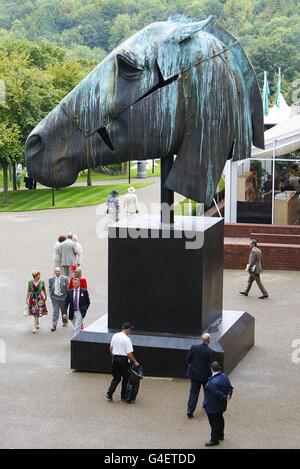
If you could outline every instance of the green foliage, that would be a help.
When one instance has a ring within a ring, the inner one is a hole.
[[[10,126],[4,122],[0,122],[0,164],[2,165],[6,162],[19,160],[22,156],[22,147],[20,144],[20,131],[16,125]]]
[[[35,42],[35,47],[30,47],[30,59],[38,68],[47,67],[48,61],[78,60],[83,64],[100,62],[107,53],[132,34],[151,22],[165,20],[171,15],[183,14],[196,19],[202,19],[212,14],[216,16],[219,22],[241,41],[245,47],[262,83],[264,70],[268,70],[271,83],[278,66],[282,66],[282,72],[287,81],[288,99],[292,98],[291,85],[300,69],[300,53],[299,49],[300,37],[300,0],[150,0],[57,0],[0,0],[0,43],[3,32],[10,32],[11,48],[16,46],[14,39],[25,39]]]
[[[2,96],[0,107],[0,163],[4,171],[4,192],[7,192],[7,167],[9,162],[23,159],[25,139],[38,122],[54,108],[67,93],[73,89],[76,85],[95,65],[95,60],[92,64],[86,59],[77,60],[68,56],[66,50],[48,42],[42,41],[37,44],[24,39],[17,39],[12,33],[0,30],[0,80],[5,86],[5,101]],[[6,194],[3,200],[7,200]]]

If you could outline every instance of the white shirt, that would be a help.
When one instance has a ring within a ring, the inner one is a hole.
[[[58,296],[61,296],[62,295],[60,285],[60,277],[55,277],[55,283],[54,294]]]
[[[73,297],[74,311],[78,311],[79,311],[80,299],[80,289],[79,287],[76,291],[75,287],[73,293]],[[78,310],[76,308],[76,292],[77,290],[78,292]]]
[[[111,341],[112,354],[115,355],[127,356],[128,354],[133,352],[133,348],[132,343],[129,337],[123,332],[119,332],[114,334]]]
[[[22,174],[22,165],[19,163],[16,167],[16,176],[21,176]]]

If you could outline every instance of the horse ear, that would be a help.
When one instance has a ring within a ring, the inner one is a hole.
[[[198,22],[194,22],[188,23],[184,25],[181,27],[179,27],[175,33],[175,39],[178,43],[182,43],[182,42],[190,39],[193,35],[202,30],[212,21],[214,20],[214,16],[211,16],[205,20]]]

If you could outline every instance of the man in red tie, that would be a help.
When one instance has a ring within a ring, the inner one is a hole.
[[[65,305],[67,311],[69,308],[69,319],[73,322],[74,330],[74,337],[80,332],[82,323],[86,315],[88,309],[90,305],[90,300],[88,292],[86,289],[80,288],[80,280],[74,277],[74,289],[69,289],[66,296]]]

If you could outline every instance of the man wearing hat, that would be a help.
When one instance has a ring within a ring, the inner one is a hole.
[[[261,282],[260,275],[262,272],[262,255],[261,251],[257,246],[257,242],[254,238],[250,242],[250,249],[251,249],[249,257],[249,261],[247,265],[246,270],[249,274],[248,283],[247,287],[244,291],[240,291],[240,295],[241,294],[247,297],[254,281],[255,280],[262,294],[258,299],[263,299],[268,298],[268,293]]]
[[[113,367],[112,372],[113,378],[109,388],[106,394],[106,398],[112,402],[114,392],[122,379],[121,400],[126,401],[126,388],[130,374],[129,369],[130,361],[136,366],[140,366],[133,354],[133,348],[132,343],[129,337],[133,327],[129,322],[125,322],[122,327],[122,331],[114,334],[111,341],[110,348],[110,352],[112,356],[112,365]]]
[[[128,189],[128,193],[125,195],[124,200],[123,206],[124,210],[127,215],[128,216],[133,214],[138,213],[138,201],[136,193],[135,195],[136,190],[132,186]]]

